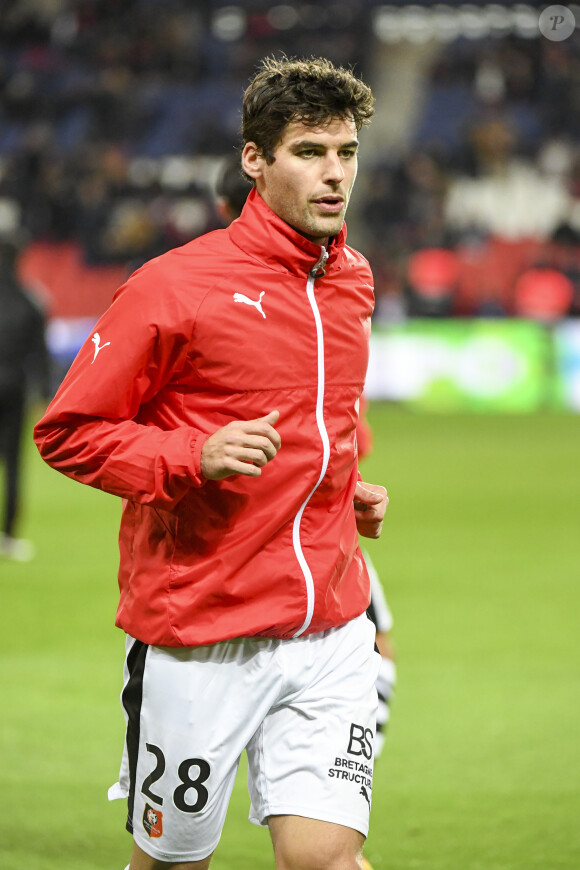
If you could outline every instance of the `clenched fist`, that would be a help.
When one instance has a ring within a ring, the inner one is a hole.
[[[383,486],[371,484],[359,481],[356,486],[354,501],[355,516],[358,531],[362,536],[377,539],[380,535],[385,514],[389,501],[387,491]]]
[[[280,415],[276,409],[263,417],[248,421],[233,421],[219,429],[206,440],[201,452],[201,473],[206,479],[218,480],[237,474],[256,477],[261,476],[261,468],[274,458],[281,445],[281,439],[274,426]]]

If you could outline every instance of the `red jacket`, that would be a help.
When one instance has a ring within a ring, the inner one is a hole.
[[[324,275],[311,276],[324,249],[301,236],[274,214],[254,191],[240,218],[227,229],[212,232],[143,265],[118,292],[78,356],[34,434],[41,455],[53,467],[75,479],[123,498],[117,625],[143,642],[171,646],[194,646],[239,636],[272,636],[288,638],[340,625],[363,612],[369,603],[369,581],[359,549],[352,501],[357,478],[356,428],[358,407],[366,372],[373,296],[371,271],[365,258],[345,245],[345,228],[330,244]],[[206,482],[200,474],[200,453],[207,436],[230,421],[258,418],[277,408],[282,448],[257,479],[239,476]]]

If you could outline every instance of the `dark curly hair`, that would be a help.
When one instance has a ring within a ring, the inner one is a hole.
[[[269,164],[273,162],[275,146],[281,141],[285,128],[289,122],[300,121],[310,126],[324,125],[334,118],[343,119],[351,118],[355,124],[357,131],[370,122],[374,112],[375,99],[370,88],[349,70],[342,67],[336,67],[326,58],[295,59],[268,57],[261,62],[258,70],[244,94],[242,110],[242,137],[244,142],[255,142]]]

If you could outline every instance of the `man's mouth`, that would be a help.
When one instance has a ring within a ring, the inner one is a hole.
[[[315,199],[314,202],[322,212],[333,215],[334,214],[338,214],[343,209],[344,203],[343,197],[337,194],[329,194]]]

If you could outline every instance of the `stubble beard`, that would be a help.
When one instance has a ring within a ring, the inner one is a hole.
[[[305,230],[301,230],[310,240],[324,239],[336,236],[342,229],[346,211],[346,206],[341,211],[339,215],[330,215],[326,217],[315,215],[308,209],[306,208],[304,224]]]

